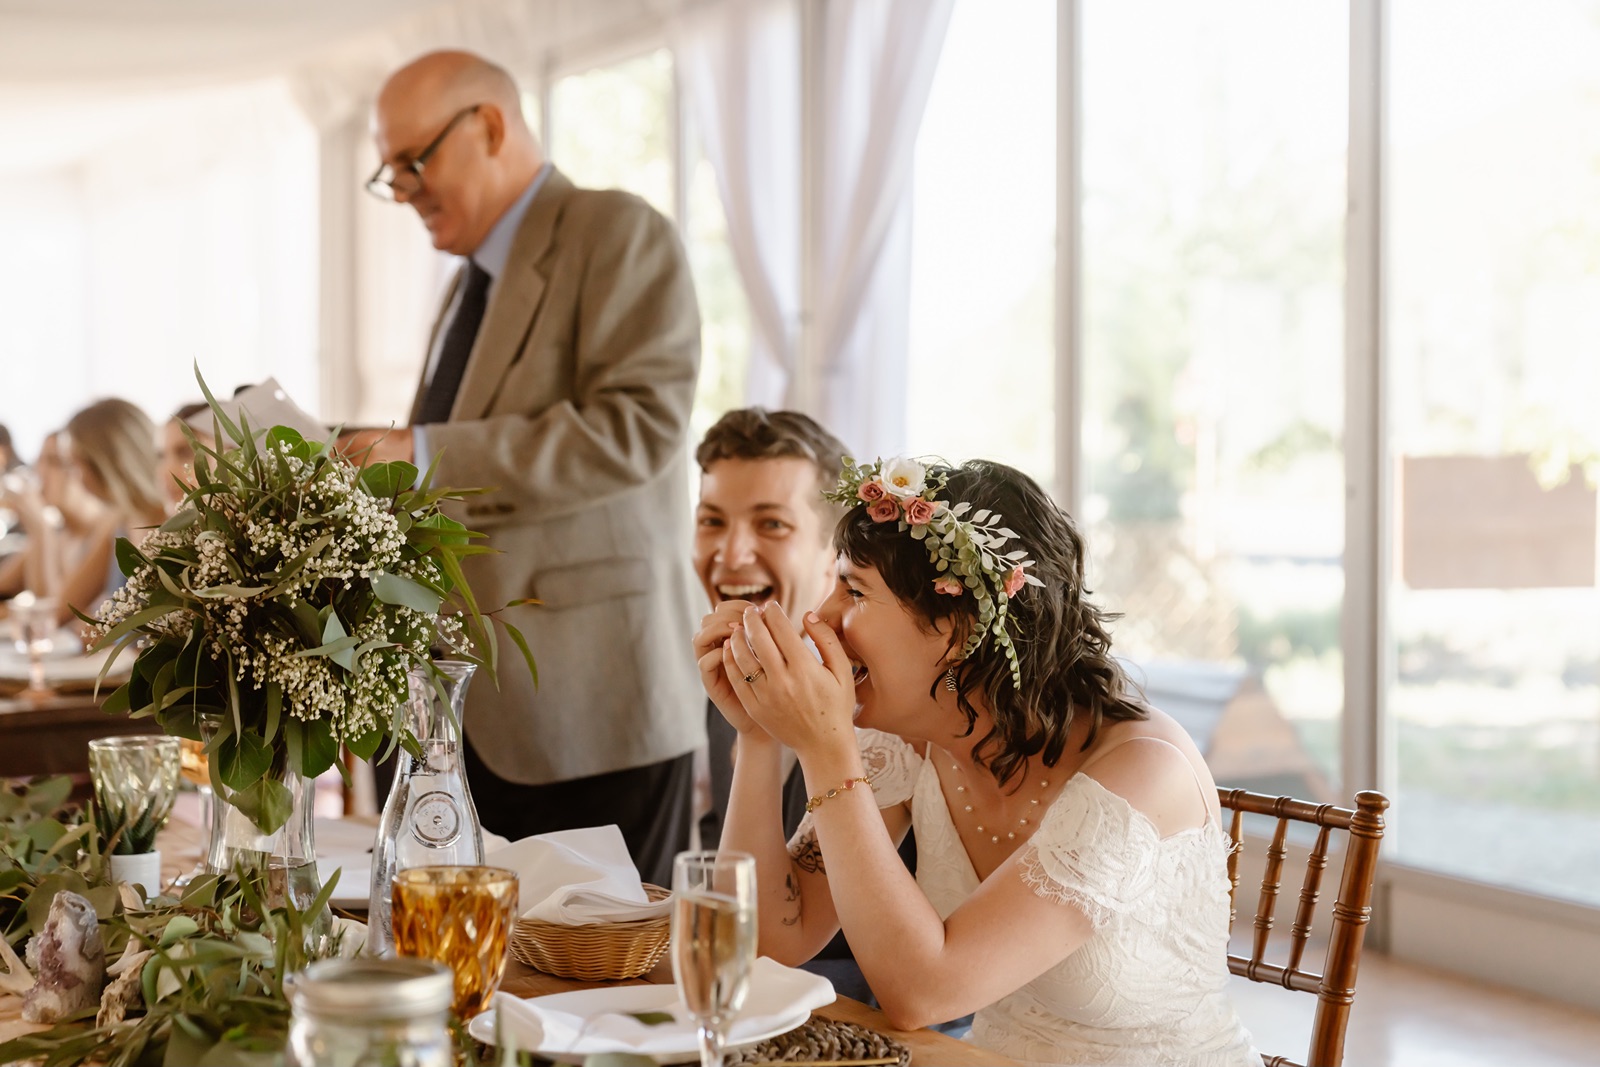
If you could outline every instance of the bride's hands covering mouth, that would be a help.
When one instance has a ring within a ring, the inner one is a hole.
[[[724,668],[724,650],[730,638],[740,626],[745,610],[753,607],[748,601],[728,600],[717,604],[713,611],[704,616],[693,640],[693,646],[703,686],[709,698],[740,735],[760,735],[765,732],[748,714],[730,683],[728,673]]]
[[[819,663],[776,601],[760,609],[748,606],[742,613],[739,627],[720,649],[725,680],[751,719],[776,739],[797,751],[803,763],[810,755],[833,751],[855,753],[856,747],[853,725],[857,669],[834,631],[814,612],[806,612],[804,630],[823,657]]]

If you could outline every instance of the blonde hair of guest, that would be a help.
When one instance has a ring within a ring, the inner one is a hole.
[[[77,412],[65,426],[76,459],[83,465],[87,487],[115,510],[131,532],[134,527],[161,524],[166,510],[160,486],[156,426],[140,408],[125,400],[113,398],[99,401]]]

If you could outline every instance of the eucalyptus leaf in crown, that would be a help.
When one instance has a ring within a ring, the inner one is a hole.
[[[496,641],[462,574],[461,559],[490,549],[474,542],[482,536],[445,514],[440,505],[477,491],[431,487],[432,470],[418,482],[418,468],[404,461],[359,466],[328,442],[309,441],[288,427],[252,428],[245,413],[231,421],[200,379],[216,426],[215,447],[184,428],[195,450],[194,479],[176,513],[138,547],[119,538],[115,554],[127,582],[89,621],[95,648],[139,647],[130,679],[106,700],[106,710],[153,718],[166,733],[198,740],[204,718],[218,724],[209,751],[213,787],[269,834],[284,825],[292,807],[284,771],[314,777],[336,765],[341,743],[363,760],[399,745],[418,751],[405,714],[410,668],[431,666],[430,649],[439,648],[494,672]],[[502,620],[494,619],[516,643],[531,672],[534,665],[523,636]]]
[[[837,487],[823,494],[828,500],[846,507],[863,507],[872,522],[897,522],[897,529],[923,542],[936,573],[933,583],[939,594],[973,597],[978,617],[963,646],[962,659],[972,655],[990,635],[1007,658],[1014,686],[1021,689],[1020,667],[1008,625],[1008,602],[1024,585],[1043,586],[1042,581],[1025,571],[1033,562],[1024,548],[1002,551],[1018,534],[1003,525],[1001,514],[984,509],[973,512],[971,503],[940,499],[948,478],[916,460],[900,457],[861,465],[846,457]]]

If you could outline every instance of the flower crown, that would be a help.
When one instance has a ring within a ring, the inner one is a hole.
[[[977,603],[978,619],[962,650],[962,659],[970,657],[989,634],[1007,658],[1014,687],[1021,689],[1020,666],[1007,625],[1009,601],[1025,584],[1042,587],[1044,583],[1025,570],[1034,563],[1024,548],[1002,553],[1001,548],[1018,535],[1001,524],[1001,515],[984,508],[973,513],[970,502],[950,503],[937,497],[947,482],[948,474],[929,474],[926,465],[903,456],[858,466],[853,459],[846,458],[837,487],[823,494],[829,501],[849,507],[864,506],[870,519],[876,523],[898,522],[898,529],[923,542],[938,575],[932,583],[939,593],[958,597],[969,591]]]

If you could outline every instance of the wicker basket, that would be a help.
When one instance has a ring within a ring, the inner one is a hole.
[[[572,926],[525,918],[516,921],[510,941],[512,955],[522,963],[549,974],[584,980],[618,980],[638,977],[652,969],[668,949],[670,938],[670,915],[640,921]],[[643,887],[651,903],[670,897],[669,890],[647,883]]]

